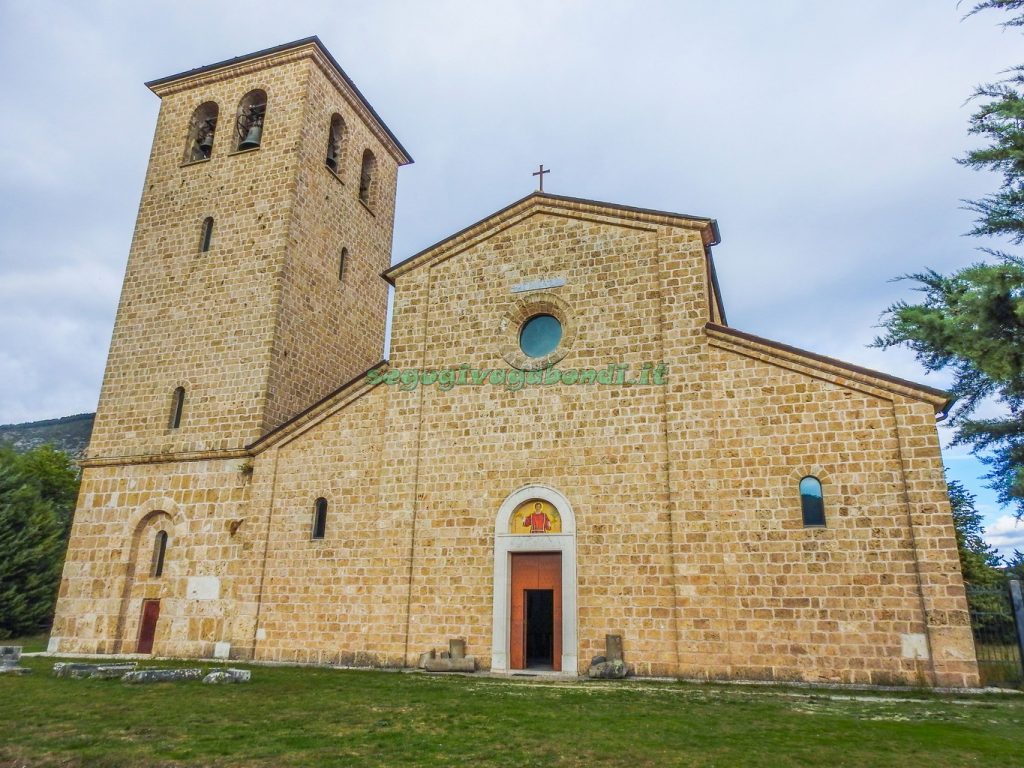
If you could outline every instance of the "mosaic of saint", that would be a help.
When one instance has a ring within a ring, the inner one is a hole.
[[[517,534],[533,534],[560,533],[562,529],[560,516],[554,506],[546,501],[534,499],[520,504],[512,515],[509,532]]]

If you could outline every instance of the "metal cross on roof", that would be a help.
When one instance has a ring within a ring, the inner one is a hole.
[[[550,173],[550,170],[545,170],[543,164],[541,164],[537,172],[532,173],[533,176],[539,176],[539,191],[542,192],[544,191],[544,183],[543,178],[544,174]]]

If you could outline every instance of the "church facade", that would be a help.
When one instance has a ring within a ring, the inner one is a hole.
[[[397,171],[412,158],[318,40],[311,38],[148,83],[161,107],[61,586],[50,649],[57,652],[132,653],[386,667],[414,666],[422,653],[461,637],[483,670],[585,672],[610,633],[621,636],[625,661],[639,675],[974,686],[979,680],[934,420],[949,399],[940,391],[766,340],[728,327],[710,253],[719,236],[715,220],[536,192],[392,267],[391,248]],[[389,284],[395,289],[390,358],[382,362]]]

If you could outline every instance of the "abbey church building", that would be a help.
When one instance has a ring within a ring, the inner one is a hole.
[[[413,667],[424,653],[460,637],[482,671],[584,674],[611,634],[620,636],[625,661],[636,675],[976,686],[978,675],[935,423],[948,405],[945,392],[770,341],[728,326],[712,258],[719,228],[713,219],[535,192],[409,258],[392,259],[397,171],[412,158],[319,40],[310,38],[149,82],[161,105],[60,590],[50,651],[247,659],[358,666]],[[390,350],[384,348],[390,288],[395,292]]]

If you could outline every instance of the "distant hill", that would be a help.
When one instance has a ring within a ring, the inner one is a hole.
[[[81,458],[89,442],[95,417],[95,413],[85,413],[59,418],[18,424],[0,425],[0,443],[10,444],[16,451],[26,451],[43,444],[48,443],[76,458]]]

